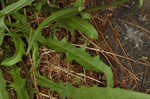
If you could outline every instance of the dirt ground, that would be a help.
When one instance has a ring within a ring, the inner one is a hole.
[[[93,17],[88,21],[93,24],[97,30],[99,34],[99,39],[95,41],[89,40],[93,43],[88,43],[87,52],[93,56],[98,55],[100,51],[94,51],[98,48],[101,48],[103,50],[100,55],[103,61],[111,67],[114,75],[114,79],[115,87],[137,91],[146,93],[150,93],[150,0],[144,0],[144,4],[142,8],[137,8],[137,0],[128,0],[130,1],[117,7],[112,8],[108,8],[103,10],[92,12]],[[55,81],[71,82],[73,85],[77,86],[84,85],[89,86],[96,85],[102,87],[106,87],[106,79],[102,73],[98,73],[84,70],[78,63],[74,62],[70,63],[65,61],[65,55],[61,53],[58,53],[52,50],[47,48],[45,45],[40,48],[40,54],[43,55],[38,69],[40,73]],[[83,38],[85,39],[85,36],[77,32],[77,34],[75,34],[75,38],[73,42],[74,46],[82,45],[84,41]],[[28,75],[28,70],[31,65],[30,62],[30,58],[26,57],[25,58],[26,61],[22,62],[23,67],[24,65],[23,71],[24,75]],[[67,39],[71,35],[63,29],[57,29],[58,34],[58,38],[62,39],[65,35]],[[56,93],[50,92],[45,88],[39,88],[39,91],[47,95],[50,94],[55,97],[59,97]],[[95,4],[100,6],[105,4],[102,3],[101,0],[86,0],[91,1],[94,3],[86,4],[86,6],[95,6]],[[51,32],[51,27],[44,30],[46,36]],[[65,3],[60,0],[60,4],[65,6]],[[72,2],[76,0],[74,0],[67,0]],[[12,98],[14,92],[9,92],[12,93]],[[101,1],[96,3],[95,1]],[[48,98],[42,98],[45,99],[50,99]],[[2,70],[5,71],[5,68]],[[116,0],[111,0],[114,1]]]
[[[150,52],[150,33],[149,29],[150,21],[150,6],[147,6],[150,4],[150,0],[144,0],[144,4],[142,8],[137,8],[137,0],[129,0],[129,2],[123,4],[118,7],[110,8],[92,13],[94,15],[99,14],[95,17],[88,21],[93,24],[99,33],[99,39],[95,41],[92,41],[96,44],[89,44],[88,48],[89,47],[96,48],[95,45],[105,51],[101,53],[102,59],[107,64],[112,68],[114,76],[115,87],[118,87],[122,88],[141,92],[148,93],[150,92]],[[70,82],[74,85],[81,85],[83,84],[89,86],[95,84],[99,86],[105,86],[106,80],[103,74],[94,72],[86,71],[82,68],[75,62],[67,64],[63,58],[59,53],[51,53],[45,55],[42,60],[40,66],[40,71],[44,73],[47,71],[47,76],[51,79],[59,81],[65,81]],[[73,45],[83,44],[82,39],[84,36],[77,34]],[[97,52],[86,49],[90,54],[94,56],[98,54]],[[76,77],[81,76],[81,82],[76,81]],[[91,6],[95,5],[95,1],[89,4]],[[71,71],[70,74],[67,74],[67,70]],[[101,5],[101,3],[98,2],[97,5]],[[46,63],[49,61],[51,63]],[[55,68],[52,66],[55,65]]]
[[[150,0],[144,0],[144,4],[142,8],[138,8],[137,5],[137,0],[129,0],[129,2],[124,4],[119,7],[115,8],[114,12],[113,12],[111,21],[112,25],[113,26],[108,27],[107,32],[105,32],[105,37],[106,35],[107,40],[111,46],[113,52],[119,55],[124,56],[122,59],[120,56],[119,60],[119,64],[116,63],[116,68],[119,66],[120,70],[116,70],[121,72],[121,74],[116,75],[116,78],[118,78],[117,76],[121,76],[122,72],[124,72],[124,78],[126,74],[128,77],[121,80],[126,80],[125,82],[127,86],[123,88],[125,88],[148,93],[150,88],[150,65],[148,65],[150,62],[150,30],[149,32],[150,26]],[[121,68],[122,71],[120,71]]]

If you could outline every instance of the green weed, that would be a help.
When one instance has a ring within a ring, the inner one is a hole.
[[[150,97],[149,95],[125,90],[117,88],[113,88],[114,85],[113,80],[113,74],[111,68],[104,63],[100,60],[99,56],[93,57],[85,51],[85,44],[81,48],[77,48],[67,41],[65,37],[59,41],[55,35],[46,37],[42,36],[42,30],[47,26],[55,22],[54,27],[52,32],[56,33],[56,28],[60,27],[69,30],[72,34],[76,31],[82,32],[89,38],[94,40],[98,38],[98,33],[92,24],[89,23],[86,19],[92,18],[88,13],[88,11],[93,11],[110,7],[119,5],[129,0],[121,0],[111,3],[108,5],[92,8],[85,8],[84,6],[85,0],[78,0],[69,8],[60,8],[55,4],[55,0],[51,3],[48,4],[46,1],[42,0],[9,0],[8,6],[4,0],[0,0],[2,8],[0,11],[0,49],[3,49],[3,51],[0,51],[0,56],[5,56],[5,53],[9,53],[5,48],[6,46],[10,46],[5,44],[5,40],[9,38],[9,42],[14,43],[15,50],[14,55],[4,59],[0,60],[0,66],[2,67],[9,68],[8,73],[12,76],[13,80],[10,84],[6,84],[6,81],[3,76],[2,69],[0,69],[0,99],[8,99],[9,97],[6,88],[10,87],[14,89],[16,93],[17,99],[33,99],[33,94],[37,92],[33,90],[29,91],[27,87],[29,80],[25,78],[22,78],[21,71],[22,67],[21,64],[23,56],[27,56],[32,55],[32,59],[34,67],[35,67],[35,71],[32,69],[28,72],[36,72],[37,84],[42,87],[46,87],[54,91],[58,92],[61,97],[67,97],[77,99],[135,99],[149,99]],[[40,75],[37,69],[40,62],[41,57],[39,51],[40,43],[58,52],[66,53],[66,60],[71,63],[74,59],[78,63],[85,69],[97,72],[102,72],[105,74],[107,81],[107,87],[105,88],[96,86],[88,88],[84,86],[77,88],[68,83],[66,86],[63,82],[59,83],[55,83],[54,81],[49,80],[45,77]],[[33,20],[34,16],[33,13],[36,12],[39,14],[44,11],[52,14],[44,19],[41,23],[37,24],[29,24],[29,20]],[[43,6],[47,8],[47,9],[43,11]],[[26,14],[32,15],[29,18]],[[140,0],[140,7],[142,3],[142,0]],[[34,83],[31,79],[31,85]],[[28,7],[25,9],[23,8]]]

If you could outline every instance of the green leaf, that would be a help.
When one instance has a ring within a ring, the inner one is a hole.
[[[27,20],[25,16],[18,12],[12,14],[13,18],[14,18],[22,24],[27,26],[28,25]],[[23,28],[24,28],[24,27],[23,26]]]
[[[5,29],[9,31],[6,25],[5,26],[4,17],[0,17],[0,33],[4,32]]]
[[[37,68],[37,67],[40,62],[41,56],[39,59],[39,51],[38,44],[36,43],[34,44],[33,45],[33,50],[32,57],[34,66]]]
[[[13,56],[6,59],[2,61],[1,65],[7,66],[11,66],[21,61],[22,59],[22,57],[24,53],[24,43],[21,39],[18,39],[14,40],[14,41],[16,49],[16,51],[14,55]]]
[[[71,16],[77,14],[77,9],[75,8],[65,8],[67,9],[60,10],[56,12],[55,12],[50,16],[43,21],[38,27],[33,34],[33,35],[29,43],[28,49],[27,52],[28,54],[30,50],[33,44],[33,43],[37,41],[39,36],[40,36],[40,33],[45,26],[48,25],[53,22],[59,19]]]
[[[2,45],[4,38],[5,34],[4,33],[0,33],[0,47]]]
[[[143,2],[143,0],[139,0],[138,7],[139,8],[141,8],[143,5],[144,0]]]
[[[57,28],[63,28],[67,30],[68,29],[64,23],[60,22],[56,22],[56,23],[53,28],[53,29],[52,31],[54,36],[56,33]]]
[[[92,24],[89,23],[85,20],[81,18],[76,16],[72,16],[72,17],[62,20],[63,22],[64,23],[69,27],[74,30],[77,30],[83,33],[88,37],[92,39],[97,39],[98,37],[98,33]]]
[[[84,12],[83,12],[79,13],[81,14],[82,19],[89,19],[93,17],[88,13]]]
[[[7,27],[4,22],[4,17],[0,17],[0,47],[2,45],[3,41],[5,34],[4,36],[5,28],[8,32],[9,31]]]
[[[34,6],[38,13],[40,13],[40,12],[42,8],[42,6],[46,4],[46,2],[47,1],[43,0],[39,2],[34,5]]]
[[[34,0],[19,0],[19,1],[14,3],[10,5],[5,8],[4,7],[1,11],[0,9],[0,44],[1,46],[4,38],[4,35],[1,35],[1,33],[4,33],[5,29],[8,31],[9,31],[7,27],[4,22],[4,19],[5,15],[12,13],[26,6],[31,4]]]
[[[85,8],[84,7],[85,0],[77,0],[74,5],[74,7],[77,7],[79,11],[81,11]]]
[[[22,37],[25,37],[28,42],[29,40],[29,34],[32,28],[28,23],[26,17],[20,13],[18,12],[15,13],[14,14],[13,12],[12,17],[17,20],[15,23],[11,23],[7,22],[6,24],[9,26],[14,28],[15,26],[15,33],[19,33],[21,35],[25,35]]]
[[[8,92],[6,90],[6,82],[3,77],[1,68],[0,70],[0,99],[9,99],[8,94]]]
[[[110,67],[109,67],[100,60],[99,57],[93,57],[88,54],[85,50],[85,48],[83,51],[83,48],[77,48],[73,46],[64,39],[62,41],[56,40],[58,39],[54,39],[48,38],[50,39],[46,40],[43,38],[39,39],[39,41],[43,44],[44,44],[53,49],[59,52],[62,52],[67,53],[67,56],[70,55],[68,56],[72,58],[70,60],[74,59],[75,60],[80,64],[86,69],[95,71],[99,72],[103,72],[105,75],[107,79],[107,87],[113,87],[113,75]],[[68,57],[67,59],[69,60]]]
[[[102,87],[98,87],[96,86],[90,87],[88,88],[84,86],[79,86],[81,87],[77,88],[68,83],[67,91],[66,93],[67,97],[75,99],[150,99],[150,95],[145,94],[137,92],[129,91],[130,90],[125,90],[118,88],[113,88],[105,87],[107,88]],[[37,79],[37,84],[44,87],[49,88],[53,91],[55,91],[59,93],[62,98],[64,94],[64,91],[65,87],[66,87],[64,83],[58,83],[51,81],[53,80],[48,80],[48,79],[42,76],[40,76],[38,75]]]
[[[21,70],[19,67],[15,66],[10,70],[12,71],[9,71],[9,72],[13,78],[13,82],[9,84],[11,85],[8,85],[13,88],[14,88],[15,92],[16,90],[17,95],[17,99],[30,99],[27,92],[26,85],[26,79],[21,78],[20,74],[20,70]]]
[[[34,0],[19,0],[19,1],[12,4],[8,6],[0,11],[0,16],[3,16],[14,12],[26,6],[31,4]]]

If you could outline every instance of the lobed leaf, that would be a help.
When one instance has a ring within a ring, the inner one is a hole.
[[[17,99],[30,99],[27,92],[26,85],[26,79],[23,79],[20,75],[20,71],[21,69],[19,67],[15,66],[10,70],[12,71],[9,71],[9,72],[13,78],[13,82],[8,85],[13,88],[14,88],[15,92],[16,90],[17,95]]]
[[[11,23],[7,22],[9,23],[5,23],[9,26],[14,28],[15,26],[15,33],[19,33],[19,35],[23,35],[23,37],[25,37],[28,42],[29,40],[29,34],[32,28],[28,23],[26,17],[20,13],[18,12],[15,13],[14,14],[13,12],[12,17],[17,20],[15,23]]]
[[[8,6],[7,7],[2,9],[1,11],[0,9],[0,45],[2,45],[3,39],[4,39],[4,35],[1,34],[2,33],[4,33],[5,29],[8,31],[9,31],[7,27],[4,22],[5,15],[12,13],[26,6],[31,4],[34,0],[19,0],[19,1],[12,4]]]
[[[70,28],[74,30],[77,30],[83,33],[88,37],[92,39],[97,39],[98,37],[98,32],[97,31],[92,24],[88,23],[88,22],[81,18],[76,16],[72,16],[72,17],[65,19],[62,20],[64,24],[65,24]]]
[[[14,55],[13,56],[6,59],[1,62],[1,65],[7,66],[11,66],[21,61],[22,59],[22,57],[24,53],[24,43],[21,39],[17,39],[13,42],[15,42],[16,51]]]
[[[85,69],[91,70],[99,72],[103,72],[105,75],[107,79],[107,87],[113,87],[113,75],[110,67],[109,67],[100,60],[98,56],[97,57],[93,57],[88,54],[85,50],[86,49],[81,48],[77,48],[73,46],[64,39],[61,41],[60,41],[56,39],[48,38],[50,39],[46,40],[43,38],[39,39],[40,42],[57,51],[66,53],[67,55],[67,59],[70,60],[77,60],[75,61],[82,65]]]
[[[0,16],[3,16],[14,12],[26,6],[31,4],[34,0],[19,0],[19,1],[7,6],[7,7],[1,10],[0,12]]]
[[[99,87],[95,86],[87,88],[88,87],[82,86],[81,86],[78,88],[75,87],[70,84],[68,84],[67,91],[66,96],[67,94],[67,97],[75,99],[150,99],[150,95],[145,94],[137,92],[129,91],[118,88],[112,88],[108,87],[104,88],[105,87]],[[38,85],[49,88],[53,91],[55,91],[59,93],[62,98],[64,94],[64,91],[65,87],[66,87],[64,83],[58,83],[51,81],[53,80],[48,80],[48,79],[42,76],[39,76],[38,74],[37,80],[38,78],[37,83]]]
[[[1,68],[0,70],[0,99],[9,99],[8,94],[8,92],[6,90],[6,82],[3,77]]]
[[[28,49],[27,52],[28,54],[30,50],[33,45],[33,43],[37,41],[39,36],[40,36],[40,33],[45,26],[59,19],[71,16],[76,14],[77,13],[77,9],[75,8],[68,8],[55,12],[50,16],[43,21],[38,27],[33,34],[33,35],[29,43]]]

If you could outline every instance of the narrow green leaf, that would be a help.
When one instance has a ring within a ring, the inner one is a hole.
[[[40,36],[40,33],[45,26],[48,25],[53,22],[59,19],[71,16],[77,14],[77,9],[75,8],[68,8],[61,10],[53,13],[52,15],[47,18],[41,23],[33,34],[33,35],[29,43],[28,49],[27,52],[28,54],[30,50],[33,44],[33,43],[37,41],[39,36]]]
[[[73,59],[80,64],[86,69],[95,71],[99,72],[103,72],[105,75],[107,79],[107,87],[113,87],[113,75],[110,67],[109,67],[100,60],[99,57],[94,58],[87,53],[86,51],[81,48],[77,48],[73,46],[64,39],[65,40],[60,41],[56,39],[52,39],[50,37],[47,41],[43,39],[44,40],[39,39],[40,42],[57,51],[67,53],[67,55],[71,56],[71,60]]]
[[[15,54],[13,56],[6,59],[1,62],[1,65],[7,66],[11,66],[21,61],[22,59],[22,57],[24,53],[24,42],[20,39],[16,39],[15,41],[14,39],[16,50]]]
[[[0,99],[9,99],[8,94],[8,92],[6,90],[6,82],[3,77],[1,69],[0,70]]]
[[[7,27],[4,22],[4,17],[0,17],[0,47],[2,45],[3,41],[5,35],[4,34],[5,30],[9,31]]]
[[[27,92],[26,85],[26,79],[21,78],[20,74],[20,70],[21,70],[19,67],[15,66],[10,70],[12,71],[9,71],[9,72],[13,78],[13,82],[9,84],[11,85],[8,85],[13,88],[14,88],[15,92],[16,90],[17,95],[17,99],[30,99]]]
[[[141,8],[143,5],[144,0],[143,2],[143,0],[139,0],[138,7],[139,8]]]
[[[4,33],[0,33],[0,47],[2,45],[4,38],[5,34],[4,36]]]
[[[12,14],[13,18],[14,18],[22,24],[27,26],[28,25],[26,17],[22,14],[18,12]]]
[[[129,91],[130,90],[125,90],[118,88],[113,88],[105,87],[107,88],[102,87],[98,87],[96,86],[90,87],[88,88],[84,86],[79,86],[81,87],[77,88],[68,83],[67,91],[66,93],[67,97],[75,99],[150,99],[150,95],[145,94],[137,92]],[[42,76],[38,76],[37,79],[38,79],[37,82],[38,85],[49,88],[53,91],[55,91],[59,93],[62,98],[64,94],[64,91],[65,87],[66,87],[64,83],[58,83],[51,81],[53,80],[48,80],[48,79]]]
[[[37,68],[39,63],[40,63],[41,56],[40,58],[39,55],[39,50],[38,45],[39,44],[35,43],[33,45],[33,50],[32,57],[34,66]]]
[[[3,32],[4,34],[5,28],[8,32],[9,31],[7,27],[4,22],[4,19],[5,15],[12,13],[26,6],[31,4],[34,0],[19,0],[19,1],[14,3],[10,5],[5,8],[4,7],[1,11],[0,9],[0,34]],[[0,46],[1,45],[3,41],[4,35],[0,35]]]
[[[7,22],[6,24],[11,27],[14,28],[15,28],[15,33],[20,33],[17,35],[24,35],[24,36],[28,42],[29,40],[29,34],[32,28],[28,23],[26,17],[20,13],[18,12],[15,13],[14,14],[13,12],[12,17],[17,20],[15,23],[11,23]]]
[[[7,26],[6,26],[4,21],[4,17],[2,17],[4,16],[0,17],[0,32],[4,32],[5,29],[8,30]]]
[[[85,20],[81,18],[76,16],[73,16],[67,19],[62,20],[66,25],[75,30],[77,30],[83,33],[88,37],[93,39],[97,39],[98,37],[98,33],[92,24],[89,23]]]
[[[31,4],[34,0],[19,0],[19,1],[12,4],[1,10],[0,11],[0,16],[3,16],[14,12],[15,11],[16,11],[26,6]]]
[[[83,12],[79,13],[81,14],[82,19],[89,19],[93,17],[88,13],[84,12]]]
[[[74,7],[77,7],[79,11],[81,11],[85,8],[84,7],[85,0],[77,0],[74,5]]]
[[[28,93],[28,96],[31,98],[29,99],[34,99],[35,91],[33,83],[31,79],[29,78],[27,78],[26,83],[26,89]]]
[[[34,6],[38,13],[40,13],[41,10],[44,4],[45,6],[46,2],[47,1],[43,0],[39,2],[34,5]]]
[[[5,0],[1,0],[0,2],[1,4],[2,9],[3,8],[5,4]]]

